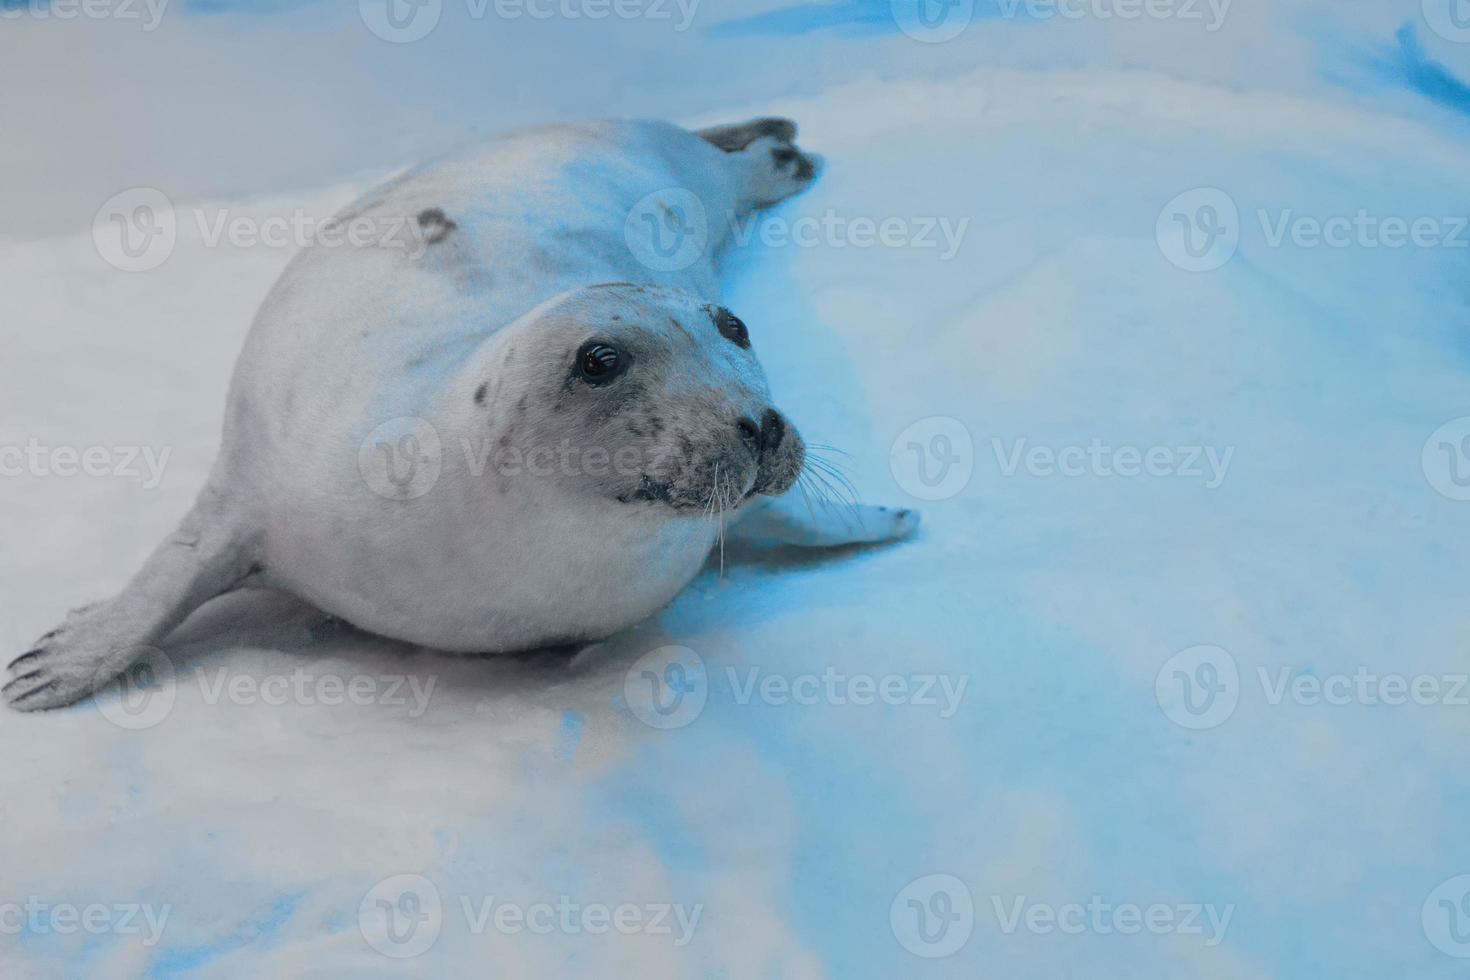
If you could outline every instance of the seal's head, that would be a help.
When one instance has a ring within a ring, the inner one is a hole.
[[[631,507],[666,508],[692,516],[729,509],[755,494],[780,495],[794,484],[804,465],[805,447],[798,433],[772,405],[768,385],[744,323],[729,310],[674,288],[613,282],[575,290],[546,302],[500,335],[481,370],[494,377],[475,387],[475,403],[491,417],[499,459],[520,457],[525,472],[576,493],[596,495]]]

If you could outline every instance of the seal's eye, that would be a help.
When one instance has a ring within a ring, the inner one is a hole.
[[[717,327],[722,335],[744,349],[748,349],[751,345],[746,325],[737,317],[722,307],[717,313],[715,318]]]
[[[608,344],[594,341],[584,345],[578,353],[575,368],[575,374],[590,385],[601,385],[612,381],[624,371],[628,362],[627,357]]]

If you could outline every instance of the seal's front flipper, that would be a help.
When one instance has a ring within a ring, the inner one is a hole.
[[[161,544],[125,589],[116,598],[74,611],[61,626],[42,637],[35,648],[8,665],[13,677],[0,692],[7,704],[21,711],[43,710],[70,704],[92,694],[145,654],[205,601],[241,586],[256,570],[255,536],[247,531],[231,503],[216,490],[208,486],[178,530]]]
[[[807,500],[799,491],[759,502],[731,528],[731,536],[736,538],[773,540],[785,544],[807,547],[837,547],[846,545],[879,543],[904,539],[914,533],[920,524],[919,515],[914,510],[866,505],[849,505],[815,499]]]

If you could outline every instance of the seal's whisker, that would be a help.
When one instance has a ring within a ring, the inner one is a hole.
[[[803,500],[809,519],[815,522],[816,517],[812,505],[811,496],[808,489],[808,479],[804,471],[798,474],[795,485],[802,495]]]
[[[816,443],[806,443],[806,447],[810,450],[815,450],[823,452],[831,452],[846,457],[850,458],[850,454],[840,448],[828,444]]]
[[[842,500],[830,481],[818,471],[811,471],[809,474],[814,490],[818,491],[819,499],[824,507],[829,510],[840,507],[845,508],[849,506],[846,501]]]
[[[857,492],[855,487],[842,470],[840,466],[832,461],[825,459],[818,454],[810,457],[811,464],[834,479],[847,491],[850,498],[855,505],[858,501],[860,496]]]
[[[861,524],[859,505],[848,486],[843,486],[839,476],[837,485],[820,466],[812,472],[812,477],[825,488],[834,503],[844,511],[851,524]]]
[[[714,477],[711,483],[709,500],[705,509],[704,514],[705,519],[714,519],[716,495],[718,491],[718,463],[715,464]]]
[[[810,460],[813,470],[813,475],[831,488],[833,493],[842,503],[856,514],[859,498],[856,489],[848,478],[829,462],[813,456]]]

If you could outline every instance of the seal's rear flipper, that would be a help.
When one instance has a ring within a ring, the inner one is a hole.
[[[755,140],[762,137],[771,137],[781,142],[793,143],[797,134],[797,126],[792,120],[776,117],[763,117],[736,124],[718,126],[696,131],[696,135],[726,152],[736,152],[744,150]]]
[[[74,611],[61,626],[42,637],[36,648],[9,664],[13,677],[0,693],[11,707],[24,711],[44,710],[73,703],[101,688],[147,652],[204,602],[240,586],[257,571],[255,536],[239,518],[235,505],[212,486],[206,488],[178,530],[162,543],[124,590],[116,598]]]

